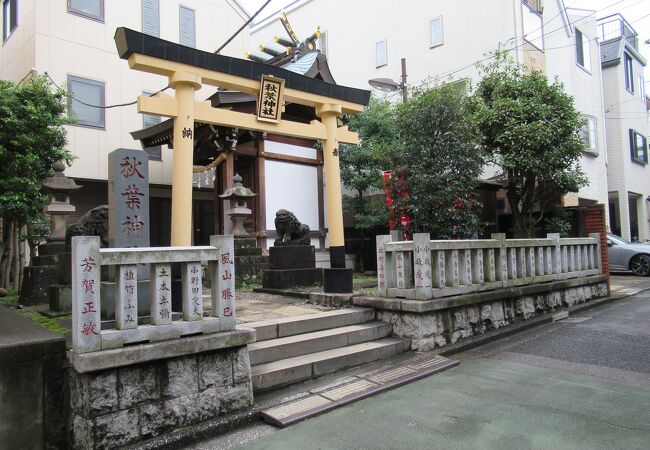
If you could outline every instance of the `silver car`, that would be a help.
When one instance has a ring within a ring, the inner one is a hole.
[[[642,276],[650,276],[650,245],[646,244],[634,243],[615,235],[607,235],[608,247],[608,256],[609,266],[611,271],[632,271],[635,275]]]

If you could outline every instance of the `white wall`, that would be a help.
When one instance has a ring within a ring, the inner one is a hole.
[[[35,64],[34,23],[34,0],[22,0],[18,2],[17,13],[17,25],[12,34],[8,37],[6,41],[0,45],[0,79],[19,82],[31,71]],[[4,17],[2,17],[0,23],[4,24]],[[0,40],[4,33],[0,32]],[[4,9],[0,13],[0,18],[4,11]]]
[[[629,222],[627,218],[628,207],[627,202],[628,192],[640,194],[644,200],[639,203],[638,219],[639,227],[639,241],[650,240],[650,228],[648,222],[650,214],[646,198],[650,197],[650,166],[637,163],[631,159],[629,130],[632,129],[650,139],[650,127],[644,102],[640,97],[638,89],[637,75],[642,73],[643,67],[637,60],[633,58],[633,65],[636,92],[632,93],[625,88],[625,68],[623,63],[603,69],[604,88],[607,129],[607,138],[609,153],[609,171],[608,176],[609,190],[618,194],[621,219],[621,233],[624,237],[629,239]]]
[[[39,8],[31,11],[35,25],[33,35],[35,53],[33,66],[40,72],[47,72],[60,85],[66,84],[68,74],[105,82],[105,101],[107,105],[131,102],[145,91],[156,91],[166,86],[167,80],[163,77],[130,70],[127,61],[119,59],[113,38],[116,28],[124,26],[138,31],[142,30],[141,2],[128,0],[105,1],[105,19],[103,23],[68,13],[66,0],[39,1]],[[105,110],[105,129],[76,126],[68,127],[68,147],[77,158],[66,174],[73,177],[92,179],[107,179],[107,154],[119,147],[141,149],[140,144],[132,139],[129,132],[143,128],[142,117],[133,106]],[[245,20],[226,0],[160,0],[160,22],[161,38],[175,42],[179,40],[179,3],[196,10],[196,48],[207,51],[215,51]],[[162,162],[151,161],[150,166],[150,180],[156,184],[170,184],[173,151],[163,147]],[[223,50],[223,54],[240,56],[248,44],[248,37],[245,31]],[[213,92],[214,88],[205,88],[196,93],[197,100],[203,100]],[[29,1],[19,1],[20,5],[30,5]],[[173,95],[173,90],[168,90],[169,95]]]
[[[606,140],[604,110],[601,91],[602,75],[600,68],[600,53],[596,37],[596,21],[591,11],[568,9],[569,17],[572,24],[570,36],[566,31],[559,17],[546,26],[551,32],[547,33],[545,39],[547,73],[550,79],[556,76],[563,84],[565,91],[574,97],[575,106],[583,115],[595,118],[597,126],[597,154],[585,152],[579,163],[589,179],[589,185],[580,189],[578,196],[585,199],[594,200],[607,205],[607,144]],[[580,30],[588,40],[589,56],[591,71],[587,71],[577,64],[574,27]],[[554,17],[559,12],[556,2],[546,2],[544,16]]]
[[[401,72],[400,58],[407,58],[407,70],[409,83],[417,83],[427,78],[473,62],[483,57],[485,53],[496,49],[499,41],[505,41],[515,33],[515,15],[512,10],[512,0],[493,0],[486,2],[467,0],[448,1],[443,0],[411,1],[384,0],[380,2],[369,0],[313,0],[302,2],[286,9],[287,15],[299,38],[303,39],[312,34],[318,25],[328,34],[328,61],[334,77],[338,84],[369,89],[367,79],[383,77],[398,79]],[[272,41],[275,35],[286,37],[286,33],[275,16],[257,25],[251,31],[251,47]],[[431,48],[429,27],[430,19],[443,16],[444,45]],[[383,39],[387,41],[387,65],[377,68],[375,62],[375,43]],[[476,70],[471,67],[457,74],[456,78],[471,75]]]

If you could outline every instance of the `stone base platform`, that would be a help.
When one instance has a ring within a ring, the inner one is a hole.
[[[71,418],[71,446],[75,448],[92,449],[121,447],[173,431],[179,428],[218,418],[251,407],[253,403],[250,362],[247,347],[255,338],[254,330],[240,329],[234,331],[88,353],[76,355],[71,351],[72,366],[69,371]]]
[[[411,339],[411,350],[426,351],[452,344],[462,339],[483,334],[489,331],[505,327],[543,315],[557,312],[575,305],[608,295],[608,277],[601,275],[586,277],[518,287],[514,287],[485,292],[428,300],[411,300],[392,298],[357,296],[352,299],[354,306],[371,307],[377,309],[377,319],[392,324],[394,335]]]
[[[323,269],[319,268],[302,268],[300,269],[264,270],[262,274],[262,283],[264,288],[279,289],[284,289],[299,286],[309,286],[322,283],[323,277]]]
[[[315,292],[311,292],[307,303],[318,305],[325,307],[336,308],[346,308],[352,306],[352,294],[339,294],[333,293]]]
[[[295,245],[293,246],[274,246],[269,249],[270,270],[264,270],[262,273],[262,284],[264,288],[277,289],[284,289],[299,286],[309,286],[323,283],[323,269],[315,267],[315,246],[301,246]]]

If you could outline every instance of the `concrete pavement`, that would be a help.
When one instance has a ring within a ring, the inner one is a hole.
[[[647,449],[650,441],[650,306],[650,293],[642,294],[582,313],[565,320],[520,334],[455,356],[463,360],[459,367],[348,406],[279,431],[252,427],[250,431],[266,435],[241,447],[254,449],[369,448],[521,448]],[[618,285],[637,284],[638,279],[626,278]]]
[[[194,449],[244,448],[257,449],[419,448],[578,449],[648,449],[650,440],[650,292],[643,293],[650,285],[650,280],[627,276],[615,276],[612,281],[612,295],[636,294],[629,298],[586,310],[561,321],[531,329],[454,356],[463,361],[459,367],[375,396],[280,430],[260,422],[232,433],[192,445]]]

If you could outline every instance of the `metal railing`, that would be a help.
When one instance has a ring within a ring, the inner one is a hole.
[[[531,239],[506,239],[504,234],[493,234],[489,240],[430,240],[429,233],[414,234],[412,241],[391,242],[391,235],[377,236],[377,269],[379,295],[385,297],[415,299],[430,299],[516,286],[527,285],[584,276],[601,274],[600,240],[598,234],[592,234],[587,238],[560,238],[558,234],[548,234],[547,238]]]
[[[638,51],[638,34],[621,14],[616,14],[599,19],[597,26],[598,30],[598,37],[600,42],[604,42],[615,38],[622,37],[634,48]]]
[[[186,335],[213,333],[235,329],[235,303],[234,238],[230,236],[211,236],[211,246],[189,247],[123,248],[100,249],[100,237],[83,236],[72,238],[72,333],[73,351],[83,353],[121,347],[130,343],[151,342],[179,338]],[[101,266],[115,266],[115,329],[102,329],[100,313],[101,309]],[[138,280],[138,266],[142,264],[150,264],[149,297],[150,324],[138,324]],[[180,264],[182,309],[181,320],[173,320],[172,305],[172,273],[171,264]],[[202,261],[207,261],[211,287],[211,312],[209,317],[203,317],[203,294]]]

